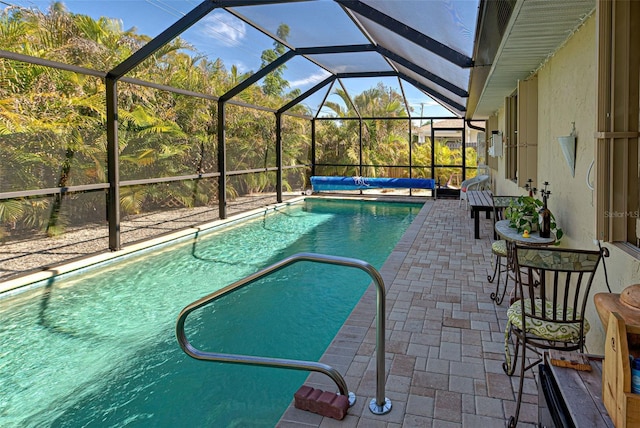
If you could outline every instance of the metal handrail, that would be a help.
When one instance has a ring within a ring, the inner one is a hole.
[[[352,405],[355,400],[355,396],[349,394],[346,383],[338,371],[324,363],[305,361],[209,352],[199,350],[192,346],[186,336],[184,327],[186,319],[191,312],[205,306],[223,296],[296,262],[305,261],[359,268],[369,274],[376,286],[377,291],[376,362],[376,397],[370,401],[369,409],[376,414],[387,414],[391,409],[391,401],[384,396],[385,380],[385,293],[384,282],[379,272],[367,262],[358,259],[311,253],[298,253],[282,260],[270,266],[233,283],[188,305],[180,312],[176,325],[176,335],[179,345],[186,354],[196,359],[200,360],[275,367],[319,372],[328,375],[336,384],[341,394],[349,397]]]

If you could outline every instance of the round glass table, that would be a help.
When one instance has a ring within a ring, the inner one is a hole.
[[[528,238],[523,237],[521,233],[517,231],[517,229],[510,227],[510,220],[501,220],[495,223],[495,229],[498,235],[508,242],[529,245],[537,245],[544,246],[554,244],[556,240],[556,237],[552,232],[550,238],[544,238],[540,237],[539,232],[531,232]]]

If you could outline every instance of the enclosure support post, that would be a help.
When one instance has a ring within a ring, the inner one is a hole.
[[[463,119],[462,140],[462,179],[465,180],[466,178],[467,171],[466,160],[466,123]],[[476,154],[477,152],[477,145],[476,147]]]
[[[363,127],[362,118],[360,118],[359,121],[359,148],[360,146],[359,155],[359,175],[363,177],[363,140],[362,136],[363,132]],[[371,176],[375,176],[377,175],[373,175]]]
[[[410,116],[408,120],[409,130],[408,150],[409,156],[409,170],[408,172],[409,178],[413,178],[412,171],[413,168],[412,165],[412,121]],[[410,197],[412,194],[412,190],[410,187],[409,192]]]
[[[436,146],[435,137],[434,122],[432,118],[430,122],[431,128],[431,178],[434,179],[435,184],[436,188],[437,188],[439,184],[435,173],[435,152]]]
[[[226,161],[226,142],[225,138],[226,134],[226,115],[225,111],[226,101],[219,98],[218,103],[218,167],[220,175],[219,180],[218,196],[219,202],[219,216],[221,220],[227,218],[226,205],[226,172],[227,168]]]
[[[106,124],[107,146],[107,164],[108,182],[109,186],[108,190],[107,213],[109,236],[109,249],[113,251],[121,250],[120,233],[120,200],[119,193],[120,189],[119,170],[118,117],[117,92],[117,80],[108,76],[105,78],[106,92]]]
[[[311,120],[311,176],[315,176],[316,174],[316,120],[315,118]]]
[[[277,171],[276,184],[277,202],[282,204],[283,200],[283,188],[282,184],[283,178],[282,146],[282,113],[276,113],[276,161]]]

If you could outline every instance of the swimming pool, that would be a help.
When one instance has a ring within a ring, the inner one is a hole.
[[[303,202],[207,234],[58,281],[19,296],[0,301],[0,426],[74,427],[83,426],[274,426],[309,373],[288,370],[196,361],[182,353],[174,336],[176,316],[185,305],[291,254],[311,252],[363,259],[379,269],[422,205],[412,204],[308,199]],[[189,317],[186,330],[193,345],[203,350],[306,360],[318,360],[372,279],[365,273],[353,269],[300,262],[226,297]]]

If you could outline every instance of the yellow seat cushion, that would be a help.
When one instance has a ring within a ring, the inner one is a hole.
[[[492,252],[495,254],[499,256],[507,257],[507,250],[506,241],[504,240],[497,240],[499,241],[494,241],[492,244]]]
[[[580,340],[580,322],[568,323],[562,323],[542,320],[534,318],[526,317],[525,319],[526,325],[524,329],[525,332],[550,341],[556,341],[572,343],[578,343]],[[505,353],[507,366],[510,367],[511,363],[510,351],[508,346],[510,327],[512,326],[522,331],[522,304],[523,300],[517,300],[511,305],[507,311],[507,327],[505,333]],[[545,301],[545,312],[547,317],[551,317],[553,309],[551,301]],[[542,313],[542,299],[536,299],[535,302],[536,313]],[[531,299],[524,299],[524,306],[527,313],[531,313]],[[556,310],[556,317],[561,320],[564,310],[559,304]],[[585,319],[583,335],[586,335],[590,329],[589,321]],[[573,314],[573,309],[569,306],[566,313]]]

